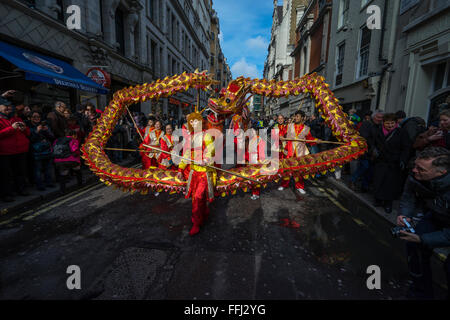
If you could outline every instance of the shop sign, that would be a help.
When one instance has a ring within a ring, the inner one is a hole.
[[[99,84],[106,88],[109,88],[111,84],[111,78],[109,73],[99,68],[95,67],[90,69],[89,69],[86,74],[91,79],[98,84]]]

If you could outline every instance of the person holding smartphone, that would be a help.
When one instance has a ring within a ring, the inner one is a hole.
[[[3,98],[0,98],[0,182],[0,195],[4,201],[9,202],[13,201],[13,195],[11,191],[14,190],[20,195],[25,196],[30,195],[25,189],[25,179],[27,172],[27,154],[29,150],[29,142],[30,130],[25,124],[22,119],[10,114],[9,109],[11,102]]]
[[[413,284],[409,292],[409,297],[416,299],[434,299],[430,261],[434,248],[446,247],[450,246],[450,212],[449,208],[450,202],[450,151],[440,147],[429,147],[418,154],[412,174],[408,177],[400,203],[397,225],[405,227],[405,220],[411,224],[413,216],[418,218],[420,212],[422,216],[415,227],[415,233],[402,231],[399,239],[406,240],[408,267]],[[450,288],[450,261],[448,255],[443,267],[446,275],[448,288]]]
[[[426,147],[430,146],[441,147],[448,149],[450,149],[450,109],[446,109],[440,113],[439,118],[439,128],[435,127],[431,127],[425,132],[419,135],[416,140],[413,146],[415,149],[422,150]]]

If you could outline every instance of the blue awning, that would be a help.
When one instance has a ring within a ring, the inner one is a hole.
[[[95,82],[66,62],[53,58],[28,50],[0,41],[0,56],[1,56],[25,72],[25,79],[30,80],[68,87],[97,94],[107,94],[109,90]]]

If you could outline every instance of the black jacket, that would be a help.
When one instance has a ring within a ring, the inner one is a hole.
[[[386,136],[384,136],[383,130],[381,126],[373,133],[372,142],[372,149],[375,155],[375,161],[380,162],[398,165],[402,162],[406,165],[409,158],[409,154],[410,144],[406,132],[398,128],[394,129],[391,133]]]
[[[418,213],[431,213],[434,221],[443,228],[441,230],[421,235],[422,242],[427,246],[431,248],[450,246],[450,172],[445,175],[434,179],[428,182],[422,182],[417,180],[412,176],[408,177],[402,197],[400,202],[399,215],[403,215],[408,217],[412,217]]]
[[[367,153],[362,157],[366,158],[372,158],[374,151],[375,136],[376,136],[378,130],[380,130],[381,126],[376,124],[371,120],[369,121],[363,121],[363,122],[359,130],[361,136],[366,139],[368,145],[368,149]]]
[[[381,127],[374,134],[372,138],[373,143],[372,148],[374,164],[373,184],[374,188],[374,195],[376,199],[383,200],[393,200],[398,199],[401,195],[404,182],[406,175],[404,171],[409,154],[409,150],[407,141],[404,136],[403,132],[398,128],[394,129],[392,132],[385,136]]]

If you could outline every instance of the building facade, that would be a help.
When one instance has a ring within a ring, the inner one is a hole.
[[[379,109],[389,112],[404,110],[408,116],[420,116],[430,124],[435,122],[440,111],[450,105],[450,2],[443,0],[401,0],[397,1],[379,0],[310,0],[307,4],[297,9],[298,15],[295,46],[292,52],[294,77],[300,77],[306,74],[315,72],[324,76],[346,112],[352,107],[362,116],[368,112]],[[283,48],[291,34],[281,22],[284,5],[275,7],[272,31],[272,38],[264,74],[267,79],[285,80],[290,77],[280,70],[290,70],[290,65],[277,62],[277,55],[288,51],[280,51],[276,42],[285,41]],[[314,109],[313,102],[306,97],[299,96],[287,99],[269,100],[271,113],[291,114],[300,107],[310,114]]]
[[[218,90],[224,87],[226,87],[229,81],[231,81],[232,77],[231,71],[226,59],[223,54],[220,42],[220,23],[217,14],[214,9],[211,21],[210,40],[210,65],[209,72],[214,75],[215,79],[221,83],[213,87]]]
[[[23,80],[19,78],[2,80],[1,86],[26,92],[28,103],[46,103],[50,104],[56,100],[63,100],[73,106],[77,103],[91,101],[101,109],[105,107],[115,91],[132,85],[151,82],[159,78],[196,70],[205,70],[209,69],[210,53],[210,38],[211,22],[213,14],[212,1],[199,0],[22,0],[0,0],[0,40],[65,61],[83,73],[95,66],[109,73],[111,80],[109,95],[93,95],[77,90]],[[197,99],[196,92],[189,92],[155,102],[147,102],[131,107],[134,110],[180,118],[191,110]],[[69,5],[77,5],[80,9],[81,30],[71,30],[65,25],[71,14],[66,12]],[[201,92],[201,104],[206,104],[208,95]],[[12,67],[2,60],[2,70]]]
[[[371,1],[365,0],[352,1],[352,6],[349,0],[333,0],[331,35],[326,79],[346,112],[353,107],[361,115],[371,110],[379,109],[386,110],[386,99],[389,75],[392,70],[392,66],[397,19],[399,1],[375,0]],[[376,18],[379,26],[374,28],[370,19],[371,15],[369,6],[376,6],[379,10],[380,15]]]
[[[294,77],[294,60],[291,54],[294,50],[296,42],[296,27],[305,10],[308,0],[284,0],[282,5],[278,5],[278,1],[274,0],[273,20],[271,34],[271,40],[268,49],[268,55],[264,65],[263,78],[270,80],[274,79],[278,81],[292,80]],[[279,99],[265,99],[264,103],[265,109],[264,108],[265,115],[276,114],[280,113],[286,115],[290,114],[290,104],[289,99],[283,98]]]
[[[294,59],[294,77],[297,78],[309,73],[315,72],[326,77],[330,41],[332,10],[332,4],[331,0],[313,0],[309,2],[307,7],[302,7],[300,13],[301,17],[298,22],[296,28],[296,45],[291,55]],[[309,114],[313,113],[315,109],[314,101],[307,95],[294,96],[289,98],[289,113],[291,114],[300,109]]]
[[[430,124],[436,121],[439,112],[450,104],[450,5],[449,1],[429,0],[419,1],[415,0],[401,1],[398,16],[398,26],[395,39],[395,51],[392,69],[396,71],[389,75],[389,83],[387,98],[387,110],[393,112],[400,109],[405,111],[408,116],[420,116]]]

